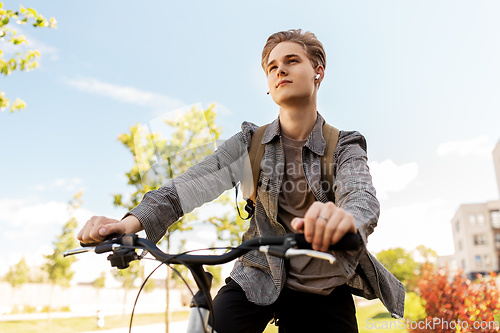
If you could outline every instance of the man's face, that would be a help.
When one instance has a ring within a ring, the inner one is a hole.
[[[270,53],[266,71],[270,93],[274,101],[280,106],[284,106],[290,103],[300,103],[312,99],[315,90],[315,84],[321,80],[315,81],[316,72],[313,67],[302,45],[294,42],[281,42]]]

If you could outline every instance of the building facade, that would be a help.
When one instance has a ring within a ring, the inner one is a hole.
[[[453,258],[454,266],[459,269],[463,270],[469,279],[474,279],[477,274],[485,274],[491,271],[500,272],[500,200],[495,200],[484,203],[474,204],[462,204],[451,221],[455,251]],[[500,140],[493,151],[493,158],[499,193],[500,193]]]
[[[454,257],[456,267],[464,270],[469,279],[473,279],[477,273],[485,274],[489,271],[494,271],[498,272],[500,269],[500,201],[490,201],[486,203],[474,204],[465,204],[461,205],[452,220],[452,226],[455,251]]]

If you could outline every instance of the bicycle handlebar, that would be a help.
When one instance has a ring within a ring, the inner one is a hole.
[[[291,248],[308,249],[312,249],[311,244],[306,241],[303,234],[287,234],[283,236],[275,236],[257,237],[244,242],[239,246],[224,254],[220,255],[202,255],[180,254],[173,255],[165,253],[158,248],[154,243],[147,239],[141,238],[134,234],[125,234],[91,247],[86,247],[82,249],[65,252],[64,256],[84,252],[93,249],[95,253],[115,252],[121,249],[142,249],[148,251],[158,260],[165,263],[180,264],[196,264],[217,265],[229,262],[239,257],[252,250],[259,250],[281,258],[287,257],[287,253]],[[360,245],[360,234],[348,233],[338,242],[329,247],[329,251],[342,250],[357,250]],[[139,258],[130,256],[129,261]]]
[[[311,250],[311,244],[306,242],[303,234],[287,234],[283,236],[256,237],[246,241],[222,255],[193,255],[185,253],[175,255],[164,253],[152,241],[139,237],[135,234],[124,234],[99,244],[81,244],[84,248],[64,252],[64,256],[90,251],[97,253],[113,252],[107,257],[112,266],[120,269],[127,268],[131,261],[141,259],[142,255],[138,256],[135,250],[140,249],[148,251],[159,261],[166,264],[182,264],[189,268],[200,290],[194,297],[191,307],[196,309],[200,315],[200,321],[194,321],[194,327],[200,331],[207,332],[208,312],[204,312],[205,316],[201,314],[201,309],[213,310],[210,292],[210,281],[201,265],[217,265],[229,262],[241,256],[250,251],[256,250],[282,258],[288,258],[299,255],[306,255],[329,260],[332,264],[336,257],[330,254]],[[362,243],[359,234],[348,233],[337,243],[329,247],[330,251],[341,250],[357,250]],[[133,324],[130,320],[130,329]],[[213,316],[211,324],[213,328]]]

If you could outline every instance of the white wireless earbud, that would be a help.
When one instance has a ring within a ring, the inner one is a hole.
[[[318,74],[315,76],[315,80],[318,80],[320,78],[320,74]]]

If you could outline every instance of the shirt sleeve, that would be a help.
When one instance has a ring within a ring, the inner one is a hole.
[[[132,215],[138,218],[146,232],[148,238],[156,243],[163,237],[169,227],[185,214],[204,204],[213,200],[225,191],[231,188],[241,180],[245,162],[248,158],[248,134],[239,132],[220,145],[213,154],[205,157],[202,161],[191,167],[187,171],[164,184],[158,189],[146,193],[140,204],[124,216]]]
[[[368,236],[372,233],[377,224],[380,212],[380,204],[376,197],[376,191],[372,184],[372,180],[367,162],[367,148],[365,138],[358,132],[350,132],[342,131],[339,137],[339,141],[335,153],[335,161],[337,161],[334,187],[335,199],[336,205],[353,215],[357,229],[362,238],[364,244],[366,245]]]

